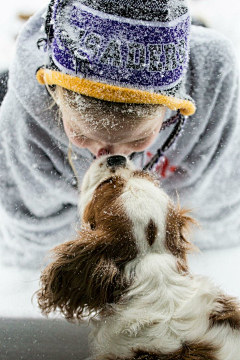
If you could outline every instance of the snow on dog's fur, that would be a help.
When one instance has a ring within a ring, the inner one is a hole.
[[[224,294],[209,279],[191,274],[188,268],[187,253],[195,248],[187,238],[188,228],[195,223],[186,210],[174,205],[153,176],[145,172],[137,171],[129,160],[122,157],[109,157],[105,156],[93,162],[83,181],[79,209],[82,222],[82,226],[75,240],[57,246],[53,251],[55,259],[43,272],[41,278],[42,288],[38,293],[39,306],[45,315],[58,309],[69,321],[77,320],[81,321],[90,316],[94,325],[94,329],[90,336],[93,359],[102,360],[148,360],[240,360],[240,316],[239,305],[236,300]]]

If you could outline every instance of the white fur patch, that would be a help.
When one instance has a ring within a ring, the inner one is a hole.
[[[164,252],[164,244],[166,228],[166,220],[169,198],[162,189],[158,188],[150,181],[144,178],[132,177],[128,182],[124,190],[124,193],[121,197],[125,211],[131,221],[132,221],[133,225],[134,236],[137,242],[137,246],[140,254],[145,254],[149,252],[156,252],[160,253]],[[146,235],[146,230],[150,221],[151,219],[158,229],[156,238],[152,247],[149,246]]]

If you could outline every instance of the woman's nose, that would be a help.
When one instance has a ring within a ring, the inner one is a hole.
[[[105,155],[123,155],[127,156],[131,153],[130,149],[126,148],[126,146],[120,145],[109,145],[102,147],[98,149],[97,153],[97,157],[99,157]]]
[[[111,155],[118,154],[119,150],[119,147],[114,145],[108,145],[104,147],[102,147],[99,149],[98,149],[97,153],[97,157],[99,157],[105,155]]]
[[[103,156],[104,155],[108,155],[109,154],[109,150],[106,148],[100,148],[99,150],[98,148],[97,154],[97,158]]]

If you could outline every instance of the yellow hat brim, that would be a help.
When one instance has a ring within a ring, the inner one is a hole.
[[[40,84],[57,85],[81,94],[103,100],[114,102],[128,103],[149,104],[159,104],[167,106],[170,110],[180,110],[181,114],[187,116],[193,115],[196,109],[194,103],[188,100],[184,100],[169,96],[141,90],[116,86],[102,83],[61,73],[62,72],[42,68],[37,71],[36,77]]]

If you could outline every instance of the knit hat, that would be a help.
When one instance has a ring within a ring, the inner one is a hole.
[[[173,110],[179,110],[184,115],[192,115],[195,111],[195,103],[185,92],[184,82],[189,56],[189,50],[190,18],[186,4],[186,0],[118,0],[52,0],[48,9],[45,28],[47,38],[39,40],[38,44],[43,44],[44,50],[48,53],[49,63],[37,70],[37,78],[40,84],[58,85],[78,93],[100,99],[115,102],[155,104],[162,104]]]

